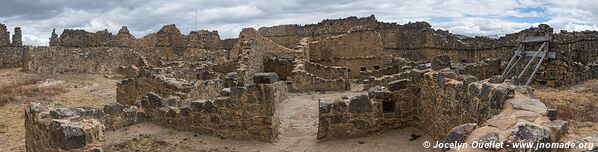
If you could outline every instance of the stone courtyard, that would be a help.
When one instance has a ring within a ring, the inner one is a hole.
[[[243,29],[236,38],[222,39],[217,31],[199,30],[184,34],[173,24],[165,25],[156,32],[136,39],[124,25],[115,35],[107,30],[91,32],[80,29],[66,29],[59,35],[53,30],[48,46],[27,46],[22,43],[22,28],[14,27],[12,38],[5,24],[0,25],[0,116],[0,151],[306,151],[598,151],[598,31],[570,32],[564,31],[556,32],[549,25],[543,24],[498,38],[464,36],[433,28],[426,22],[399,24],[379,21],[373,16],[330,19],[307,25],[285,25]],[[464,148],[430,148],[425,143],[502,143],[506,147]],[[568,143],[593,145],[588,148],[513,148],[516,143]]]

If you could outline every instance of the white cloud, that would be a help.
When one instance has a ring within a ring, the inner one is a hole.
[[[6,24],[10,27],[22,26],[25,44],[38,45],[47,45],[51,31],[54,27],[59,35],[64,28],[77,28],[92,31],[106,29],[115,34],[121,26],[128,26],[133,35],[140,37],[151,32],[155,32],[162,26],[168,24],[176,24],[184,34],[195,29],[195,11],[198,11],[198,24],[199,29],[218,30],[222,38],[236,37],[241,29],[245,27],[253,27],[270,26],[282,24],[306,24],[313,23],[326,19],[333,19],[351,16],[368,16],[375,13],[377,19],[387,22],[397,22],[402,24],[417,21],[428,21],[435,28],[445,29],[458,34],[474,36],[479,35],[501,35],[514,32],[540,24],[540,22],[524,22],[509,20],[508,17],[531,18],[547,18],[546,23],[554,27],[556,31],[563,29],[570,31],[591,30],[596,30],[598,26],[598,2],[594,0],[504,0],[500,1],[490,0],[469,1],[465,0],[372,0],[368,1],[348,0],[329,1],[325,0],[296,0],[280,1],[258,0],[249,1],[239,0],[221,0],[217,1],[205,0],[174,0],[166,2],[159,0],[132,0],[128,1],[114,0],[101,1],[87,0],[76,1],[62,0],[51,2],[44,0],[34,0],[14,1],[10,0],[3,3],[8,5],[0,5],[0,22]],[[540,8],[530,11],[521,11],[527,8]],[[443,18],[447,21],[436,21],[435,18]]]

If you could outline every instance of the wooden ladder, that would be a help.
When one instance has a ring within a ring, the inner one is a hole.
[[[519,46],[512,58],[510,60],[505,70],[502,74],[500,78],[500,82],[503,82],[506,78],[511,72],[517,64],[523,59],[527,57],[531,57],[530,61],[529,61],[521,72],[521,73],[513,77],[513,84],[520,85],[519,81],[528,71],[530,67],[537,57],[541,57],[540,58],[530,76],[525,84],[527,87],[531,83],[533,78],[543,62],[546,57],[551,58],[555,58],[556,56],[555,52],[549,52],[549,42],[553,39],[548,33],[543,36],[529,36],[521,35],[518,40],[519,42]],[[526,51],[525,49],[526,45],[531,43],[543,43],[537,51]]]

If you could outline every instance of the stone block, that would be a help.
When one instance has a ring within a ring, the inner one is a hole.
[[[196,101],[191,101],[191,103],[189,105],[189,109],[193,111],[201,111],[203,109],[204,103],[207,101],[205,100],[194,100]]]
[[[329,98],[320,98],[319,101],[319,113],[329,113],[331,110],[333,103],[334,105],[334,100],[333,100]]]
[[[72,122],[64,120],[53,120],[51,123],[51,131],[50,129],[52,139],[61,149],[68,150],[86,147],[86,134],[84,133],[84,129],[82,124],[78,122]]]
[[[391,91],[395,91],[404,89],[408,88],[408,86],[411,81],[412,80],[406,79],[403,79],[399,80],[393,81],[387,84],[387,88]]]
[[[258,84],[266,84],[273,83],[279,80],[279,76],[275,73],[272,72],[268,73],[256,73],[253,77],[254,82]]]
[[[519,124],[513,127],[515,127],[515,133],[510,136],[509,140],[513,142],[524,143],[547,143],[552,142],[551,137],[552,135],[550,131],[540,126],[533,124]],[[541,148],[542,149],[538,149],[535,151],[551,151],[551,149]]]
[[[468,124],[463,124],[459,126],[453,128],[447,135],[445,141],[445,143],[455,143],[453,142],[461,143],[465,142],[466,137],[468,136],[470,132],[474,130],[477,126],[477,124],[473,123],[466,123]]]
[[[477,139],[478,143],[483,144],[495,145],[499,143],[500,141],[499,134],[494,132],[489,132],[482,136]],[[492,147],[494,148],[484,148],[482,149],[491,150],[497,150],[496,147]]]
[[[509,99],[514,97],[515,93],[513,88],[504,86],[501,86],[497,87],[492,91],[490,99],[490,104],[491,108],[496,109],[502,109],[504,102]]]
[[[553,134],[554,135],[559,136],[554,139],[558,139],[564,135],[568,133],[568,123],[567,121],[559,120],[556,120],[542,124],[545,126],[551,129]]]
[[[449,56],[445,55],[441,55],[434,58],[431,63],[431,66],[433,70],[437,70],[451,67],[451,62]]]
[[[539,113],[543,115],[546,114],[547,110],[547,108],[544,103],[540,102],[538,99],[520,98],[517,98],[510,100],[511,104],[515,110],[516,109],[525,110],[534,112]]]
[[[59,119],[72,117],[76,117],[81,116],[81,111],[75,108],[57,108],[57,109],[50,111],[50,115],[55,119]]]
[[[125,109],[124,105],[123,105],[119,103],[111,103],[113,104],[105,105],[103,109],[105,114],[119,115],[123,113],[124,111],[124,107]]]
[[[549,120],[553,121],[557,119],[558,119],[558,110],[556,109],[548,109],[547,112],[547,117],[549,117]]]
[[[355,96],[350,99],[349,108],[349,112],[354,113],[358,113],[371,112],[372,110],[372,104],[370,99],[365,95],[361,95],[359,96]]]
[[[347,106],[345,102],[341,101],[335,101],[334,104],[333,104],[331,109],[333,109],[330,111],[335,112],[345,112],[347,108]]]

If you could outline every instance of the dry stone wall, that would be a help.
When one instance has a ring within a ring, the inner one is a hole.
[[[120,65],[140,65],[144,62],[139,54],[128,48],[100,47],[75,48],[65,47],[55,47],[51,46],[49,47],[30,47],[24,50],[23,70],[28,72],[54,74],[55,73],[78,73],[101,74],[113,74],[117,72]]]
[[[304,68],[306,72],[313,74],[321,78],[326,79],[338,79],[336,78],[348,79],[348,68],[346,67],[326,66],[321,64],[307,61],[302,63],[304,63]]]
[[[207,100],[203,99],[196,100],[183,104],[169,105],[165,104],[166,99],[150,93],[141,100],[141,106],[146,112],[147,120],[167,127],[179,130],[192,131],[201,134],[215,135],[223,138],[246,139],[255,139],[268,142],[273,142],[278,136],[278,113],[276,109],[279,103],[286,98],[286,84],[283,82],[276,82],[276,78],[266,75],[256,74],[254,85],[239,87],[224,88],[219,97]]]
[[[274,57],[268,57],[264,62],[264,72],[274,72],[278,74],[281,80],[289,80],[292,75],[292,72],[294,68],[294,61],[291,59],[278,58]]]
[[[26,48],[22,47],[0,47],[0,68],[4,68],[21,67],[22,65],[23,53]]]
[[[292,77],[292,91],[346,91],[351,90],[351,84],[350,80],[341,78],[328,79],[322,78],[303,70],[294,70]]]
[[[104,132],[132,125],[144,121],[145,113],[134,106],[130,107],[126,107],[120,104],[113,104],[107,105],[102,109],[85,108],[85,107],[78,108],[66,107],[59,105],[47,105],[33,102],[25,110],[26,151],[102,151],[103,144],[105,143]]]
[[[224,84],[222,80],[218,79],[208,80],[199,80],[195,79],[185,80],[179,80],[172,78],[172,74],[159,71],[165,69],[154,69],[150,70],[146,69],[141,69],[136,77],[127,79],[122,81],[117,84],[117,102],[127,105],[138,105],[138,101],[149,92],[152,92],[158,95],[169,98],[178,102],[172,104],[182,104],[191,102],[192,100],[201,99],[211,99],[217,97],[222,89],[224,88]]]

